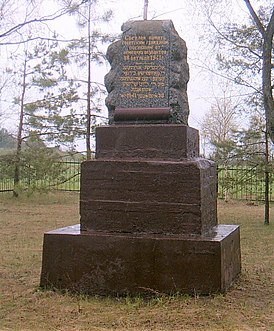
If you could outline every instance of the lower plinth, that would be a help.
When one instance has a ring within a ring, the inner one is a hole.
[[[239,227],[234,225],[217,225],[210,234],[199,236],[177,236],[120,234],[96,232],[92,233],[80,230],[80,226],[76,225],[44,233],[44,239],[42,268],[40,286],[45,287],[50,287],[69,290],[74,292],[103,295],[127,295],[164,293],[168,294],[178,292],[192,294],[196,293],[205,294],[224,292],[230,287],[233,281],[240,272],[241,267],[240,248],[240,236]]]

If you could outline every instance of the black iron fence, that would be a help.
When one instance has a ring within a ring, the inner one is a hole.
[[[249,166],[237,166],[233,167],[218,167],[218,197],[222,199],[236,199],[252,201],[263,201],[265,194],[265,173],[264,169],[260,166],[251,167]],[[270,201],[274,201],[274,174],[271,168],[268,174],[269,186],[269,197]]]
[[[62,161],[57,163],[53,174],[42,174],[37,175],[37,171],[29,167],[24,166],[24,171],[22,176],[21,176],[19,189],[23,190],[52,190],[75,191],[80,191],[80,169],[81,161]],[[0,175],[0,192],[4,192],[13,191],[14,186],[13,179],[5,177],[4,175],[2,179]]]
[[[265,175],[264,170],[260,167],[237,166],[233,167],[218,167],[218,197],[221,199],[238,199],[252,201],[263,201],[265,192]],[[61,172],[53,177],[46,173],[42,178],[37,179],[31,171],[25,173],[25,175],[20,184],[23,190],[50,189],[68,191],[80,191],[80,161],[63,161],[58,164],[58,167]],[[13,190],[13,178],[0,178],[0,192],[7,192]],[[274,201],[274,175],[271,170],[269,173],[269,197],[270,201]]]

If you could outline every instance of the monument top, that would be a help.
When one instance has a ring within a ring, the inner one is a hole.
[[[122,38],[118,41],[110,45],[107,52],[107,57],[111,65],[111,70],[105,77],[105,84],[109,94],[106,100],[106,104],[109,110],[110,123],[122,122],[157,123],[181,123],[187,125],[188,114],[189,112],[187,94],[187,83],[189,79],[189,73],[187,61],[187,51],[185,43],[179,36],[175,29],[171,20],[143,20],[141,21],[128,21],[122,25]]]

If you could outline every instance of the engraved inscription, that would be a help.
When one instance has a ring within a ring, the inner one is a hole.
[[[135,99],[139,106],[147,105],[148,104],[152,106],[156,99],[158,107],[160,102],[162,106],[167,106],[168,94],[167,85],[168,87],[169,65],[169,41],[167,37],[162,35],[125,35],[122,40],[122,50],[123,64],[120,77],[121,91],[121,105],[126,106]]]

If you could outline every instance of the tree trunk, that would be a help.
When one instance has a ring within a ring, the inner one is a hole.
[[[268,24],[266,29],[260,20],[258,16],[251,5],[249,0],[244,0],[252,18],[261,34],[263,39],[263,55],[262,78],[263,96],[265,113],[267,125],[267,130],[270,138],[274,143],[274,105],[271,74],[272,68],[272,50],[273,46],[274,24],[274,10],[273,10]]]
[[[88,27],[88,74],[87,85],[88,83],[87,90],[87,112],[86,117],[87,115],[86,134],[86,146],[87,160],[91,160],[91,143],[90,139],[91,131],[91,30],[90,32],[91,26],[91,4],[89,4],[89,8]]]
[[[265,218],[264,223],[267,225],[269,225],[269,203],[269,154],[268,137],[268,133],[266,130],[265,135]]]
[[[24,103],[26,88],[26,76],[27,64],[27,60],[25,59],[23,71],[23,75],[22,90],[20,104],[20,113],[18,130],[17,137],[17,143],[15,160],[14,175],[14,183],[13,194],[14,198],[19,196],[19,193],[20,175],[21,153],[22,149],[22,134],[23,130],[24,110]]]
[[[274,141],[274,106],[272,86],[271,72],[272,70],[272,51],[273,45],[274,23],[274,10],[270,21],[266,30],[264,41],[263,50],[263,78],[262,76],[263,83],[263,87],[264,105],[267,122],[267,130],[273,143]]]

